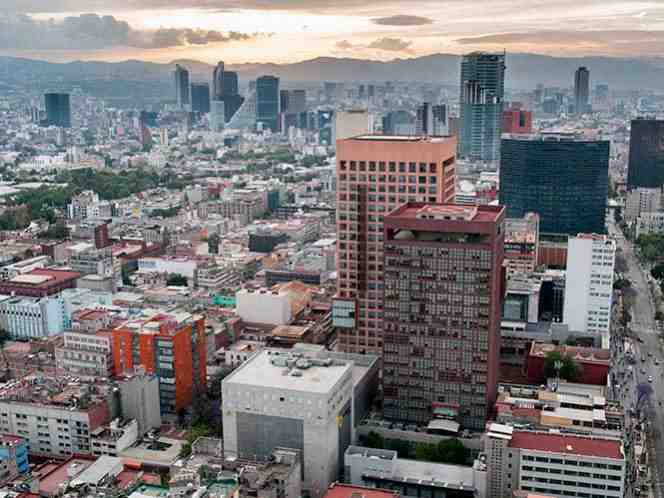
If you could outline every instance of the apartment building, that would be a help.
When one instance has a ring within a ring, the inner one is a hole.
[[[508,273],[524,273],[528,274],[534,272],[537,266],[539,243],[539,214],[530,212],[525,214],[523,218],[507,218],[505,221],[505,248],[504,253],[505,264]]]
[[[456,137],[432,137],[365,135],[337,141],[337,292],[333,308],[333,318],[340,350],[348,352],[382,354],[383,244],[383,219],[390,212],[406,202],[450,202],[454,200],[456,179],[455,166]]]
[[[102,331],[95,333],[67,331],[63,335],[63,346],[55,348],[56,367],[57,371],[71,374],[107,378],[113,375],[113,369],[114,365],[112,352],[113,338],[111,331]]]
[[[387,418],[420,423],[427,423],[438,409],[448,410],[466,428],[483,429],[496,397],[498,377],[504,231],[504,208],[499,206],[463,206],[452,204],[408,203],[385,217],[384,254],[383,379],[384,413]]]

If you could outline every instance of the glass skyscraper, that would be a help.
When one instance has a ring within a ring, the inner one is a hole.
[[[505,54],[491,54],[480,52],[476,52],[463,56],[461,64],[459,155],[472,160],[491,161],[497,161],[500,156],[501,123],[504,99]]]
[[[664,120],[644,119],[636,119],[631,122],[631,134],[628,173],[628,187],[632,187],[658,188],[664,185]]]
[[[47,93],[45,96],[46,122],[47,126],[55,126],[65,128],[71,128],[71,117],[70,98],[69,94],[61,93]]]
[[[193,112],[206,113],[210,112],[210,88],[208,83],[191,83],[191,92],[192,110]]]
[[[574,135],[556,135],[532,135],[502,140],[500,172],[500,204],[505,205],[509,218],[519,218],[531,211],[540,215],[540,233],[576,234],[581,233],[605,233],[605,212],[608,194],[609,141],[587,141]]]
[[[179,109],[184,109],[190,105],[190,86],[189,71],[178,64],[176,64],[174,75],[176,95],[176,102]]]
[[[272,130],[273,132],[278,130],[280,106],[279,78],[272,76],[262,76],[256,80],[256,119],[257,123],[262,123],[264,128]]]

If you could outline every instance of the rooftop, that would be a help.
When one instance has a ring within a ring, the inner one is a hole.
[[[434,137],[428,136],[406,135],[389,135],[367,134],[347,139],[354,141],[366,141],[389,142],[409,142],[413,143],[418,142],[428,142],[432,143],[441,142],[446,140],[450,137]]]
[[[9,281],[11,284],[15,284],[23,286],[36,287],[48,286],[80,278],[81,274],[77,272],[62,270],[39,268],[24,274],[18,275]]]
[[[621,460],[625,458],[623,452],[622,444],[619,440],[572,436],[553,433],[518,431],[514,430],[509,447],[537,451],[574,455],[579,455],[589,457],[607,458]]]
[[[610,351],[605,349],[586,347],[548,344],[533,342],[530,351],[529,356],[534,357],[545,357],[548,353],[556,351],[560,352],[564,356],[571,356],[575,361],[586,363],[593,363],[609,365],[611,361],[610,356]]]
[[[449,204],[408,203],[401,206],[389,213],[388,217],[393,218],[421,219],[425,220],[448,221],[497,222],[504,210],[504,206],[492,206],[488,205],[470,206],[449,203]]]
[[[331,486],[325,494],[323,498],[394,498],[398,498],[399,493],[395,491],[382,490],[374,488],[335,483]]]
[[[247,385],[281,390],[302,391],[323,394],[328,393],[353,367],[353,363],[332,360],[299,353],[291,353],[285,350],[268,349],[256,354],[227,377],[223,383],[227,385]]]

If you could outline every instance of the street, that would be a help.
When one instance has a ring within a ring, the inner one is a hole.
[[[664,423],[664,370],[662,366],[664,357],[654,318],[655,311],[648,280],[645,271],[641,268],[631,243],[625,239],[620,231],[611,223],[609,227],[610,232],[615,238],[627,262],[628,268],[627,277],[636,293],[631,312],[632,320],[629,327],[637,339],[630,341],[635,351],[636,362],[633,367],[631,376],[625,362],[618,355],[615,359],[614,365],[621,365],[614,369],[624,374],[624,380],[620,390],[626,412],[637,405],[638,395],[637,386],[642,383],[648,384],[651,376],[652,394],[640,417],[647,422],[648,432],[649,454],[655,460],[651,464],[652,496],[659,498],[664,496],[664,439],[663,435]],[[635,432],[629,430],[633,422],[628,418],[626,424],[628,429],[628,437]]]

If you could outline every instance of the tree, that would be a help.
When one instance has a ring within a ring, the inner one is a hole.
[[[628,288],[631,287],[631,281],[628,279],[624,278],[620,278],[614,282],[613,287],[614,290],[623,290]]]
[[[578,372],[578,366],[573,358],[569,355],[564,355],[559,351],[550,351],[545,356],[545,373],[547,377],[555,377],[558,375],[563,379],[571,381],[576,379]],[[557,365],[561,365],[558,372]]]
[[[10,336],[8,332],[4,329],[0,329],[0,349],[2,349],[7,341],[9,340]]]
[[[417,460],[429,461],[431,462],[436,461],[437,452],[436,451],[436,445],[422,442],[416,444],[415,456]]]
[[[653,267],[650,272],[653,278],[657,280],[662,280],[664,277],[664,263],[659,263]]]
[[[366,439],[366,446],[370,448],[383,449],[385,444],[383,436],[374,431],[370,431]]]
[[[393,439],[395,440],[390,440],[386,448],[393,451],[396,451],[399,458],[409,458],[411,449],[410,443],[407,441],[399,439]]]
[[[168,275],[167,282],[167,286],[175,286],[186,287],[188,283],[187,277],[177,273],[172,273]]]
[[[130,277],[130,273],[127,267],[122,265],[121,269],[121,273],[122,281],[123,286],[132,286],[133,284]]]
[[[664,312],[657,310],[654,316],[654,317],[656,321],[663,321],[664,319]]]
[[[461,465],[466,464],[469,455],[469,451],[459,439],[449,439],[447,440],[443,440],[438,443],[436,447],[436,462]]]

